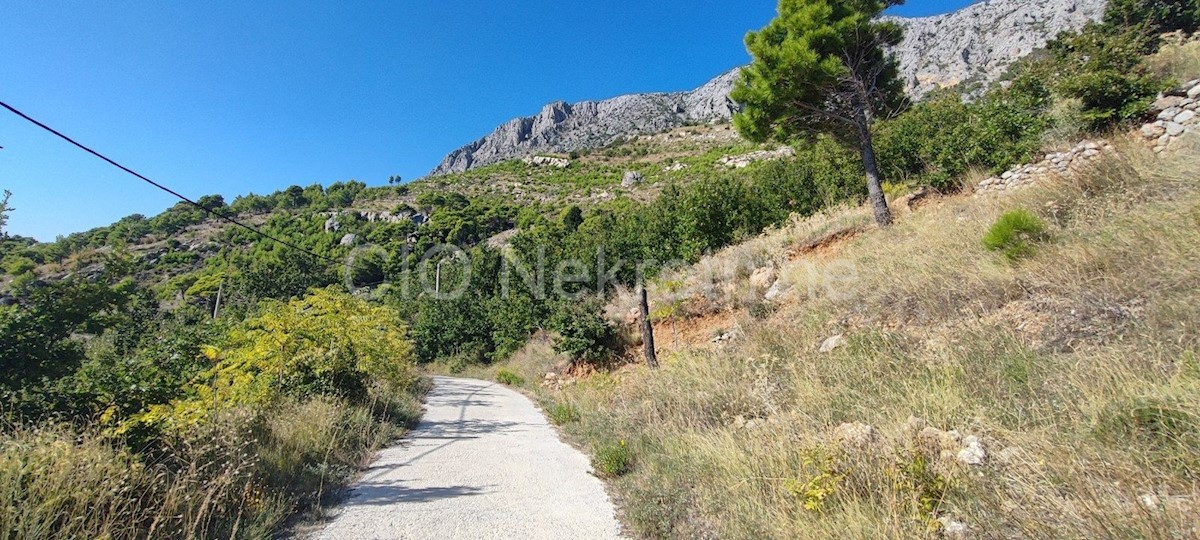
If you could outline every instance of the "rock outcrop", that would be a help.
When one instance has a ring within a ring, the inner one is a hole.
[[[1079,29],[1087,23],[1102,18],[1108,0],[985,0],[949,14],[917,18],[888,18],[906,27],[904,41],[894,50],[905,86],[911,97],[919,98],[936,89],[967,83],[979,83],[981,88],[997,80],[1012,63],[1044,45],[1062,31]]]
[[[518,118],[503,124],[489,135],[451,153],[430,174],[437,175],[462,171],[540,152],[559,153],[603,147],[622,139],[640,135],[658,133],[688,124],[729,121],[737,107],[728,97],[741,69],[735,69],[722,75],[693,91],[676,93],[632,94],[601,101],[588,101],[570,104],[561,101],[548,104],[535,116]]]
[[[1101,17],[1107,0],[985,0],[949,14],[917,18],[888,17],[906,27],[905,40],[892,51],[899,61],[902,79],[908,92],[915,100],[936,89],[967,83],[979,83],[979,89],[998,79],[1013,62],[1043,45],[1061,31],[1076,29]],[[588,101],[572,104],[559,101],[546,105],[538,115],[513,119],[495,129],[492,133],[447,155],[430,175],[448,174],[539,153],[563,153],[605,147],[621,139],[666,131],[686,124],[728,122],[738,107],[728,96],[740,74],[740,68],[725,73],[693,91],[678,93],[631,94],[600,101]]]

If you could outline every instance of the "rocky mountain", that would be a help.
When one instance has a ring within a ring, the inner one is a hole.
[[[619,138],[661,132],[690,123],[705,123],[728,120],[737,107],[728,97],[740,70],[736,69],[722,75],[693,91],[677,93],[657,93],[625,95],[601,101],[587,101],[571,104],[560,101],[547,104],[536,116],[516,118],[500,126],[491,134],[449,154],[431,174],[435,175],[463,171],[476,167],[541,152],[567,152],[608,146]]]
[[[1061,31],[1075,29],[1101,17],[1107,0],[985,0],[949,14],[917,18],[890,17],[906,27],[905,40],[893,51],[899,60],[906,89],[916,99],[935,89],[970,82],[985,85],[996,80],[1016,60],[1042,46]],[[622,138],[661,132],[687,124],[721,122],[729,120],[738,107],[728,97],[741,69],[731,70],[691,92],[634,94],[603,100],[569,104],[561,101],[548,104],[535,116],[516,118],[498,127],[490,134],[447,155],[431,174],[447,174],[538,153],[559,153],[604,147]]]
[[[1062,31],[1077,29],[1103,16],[1107,0],[985,0],[949,14],[918,18],[889,18],[906,26],[905,40],[894,51],[899,61],[906,88],[912,97],[918,98],[935,89],[966,83],[988,84],[998,79],[1014,61],[1043,46]]]

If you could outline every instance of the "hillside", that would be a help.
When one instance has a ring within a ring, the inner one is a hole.
[[[977,192],[945,197],[910,195],[897,200],[898,222],[886,231],[874,226],[869,208],[850,206],[794,220],[656,279],[649,292],[661,367],[655,370],[639,362],[635,297],[630,290],[607,304],[608,316],[624,325],[632,363],[604,373],[577,367],[543,341],[530,344],[501,369],[520,374],[569,433],[596,453],[599,468],[618,441],[629,465],[614,482],[627,524],[645,538],[1196,538],[1200,497],[1195,472],[1200,464],[1200,391],[1197,228],[1200,223],[1200,141],[1194,129],[1158,148],[1153,123],[1059,169],[1040,163],[1017,168],[1030,176],[1003,189],[984,181]],[[1046,227],[1033,248],[1016,259],[986,249],[985,238],[1013,211],[1030,212]],[[1094,145],[1083,143],[1072,154],[1081,155]]]
[[[1062,31],[1077,30],[1088,22],[1100,20],[1106,0],[989,0],[972,5],[950,14],[917,18],[887,18],[900,23],[907,30],[903,42],[892,51],[899,63],[903,84],[910,97],[916,101],[935,89],[967,85],[980,89],[999,79],[1011,64],[1039,48]],[[560,102],[548,104],[535,116],[517,118],[496,128],[492,133],[448,154],[430,175],[458,172],[538,153],[565,153],[606,147],[616,141],[664,131],[686,125],[727,122],[738,107],[728,97],[741,70],[737,69],[720,75],[692,92],[669,94],[632,94],[601,101],[587,101],[575,104]]]
[[[522,520],[500,489],[537,497],[537,482],[493,482],[488,475],[537,476],[544,456],[527,442],[558,437],[519,395],[480,382],[428,385],[431,373],[471,374],[528,391],[579,450],[554,443],[574,472],[557,488],[587,487],[604,531],[612,534],[611,508],[591,473],[608,483],[624,535],[639,538],[1177,539],[1197,537],[1200,508],[1199,259],[1200,7],[1173,3],[1187,19],[1141,1],[1112,3],[1100,24],[1061,34],[985,89],[964,84],[913,103],[863,87],[894,88],[877,42],[897,36],[848,4],[782,3],[785,13],[754,53],[764,71],[782,49],[798,50],[747,104],[754,144],[725,122],[662,126],[663,132],[618,137],[600,148],[538,153],[404,184],[372,187],[354,180],[227,199],[217,194],[45,243],[0,233],[0,532],[13,538],[275,538],[306,521],[320,521],[361,473],[370,510],[349,524],[378,536],[419,523],[413,536],[452,537],[462,518],[504,537],[572,516]],[[370,462],[417,423],[424,397],[438,405],[396,466]],[[486,434],[506,440],[505,467],[460,467],[482,445],[462,444]],[[534,417],[525,423],[490,404],[496,396]],[[824,52],[807,49],[806,39],[832,35]],[[432,512],[410,522],[391,507]],[[837,8],[838,24],[817,20]],[[797,73],[820,57],[823,69]]]

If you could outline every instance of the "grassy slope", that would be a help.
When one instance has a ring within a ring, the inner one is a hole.
[[[659,372],[639,366],[591,377],[561,391],[542,390],[547,404],[570,402],[583,418],[567,430],[595,450],[626,439],[636,455],[633,471],[615,481],[627,523],[643,537],[816,538],[936,537],[950,519],[964,523],[981,538],[1174,538],[1200,534],[1194,517],[1200,513],[1200,369],[1200,270],[1200,161],[1194,145],[1159,159],[1135,142],[1121,140],[1121,157],[1107,158],[1080,175],[998,198],[947,197],[901,217],[896,225],[800,254],[794,248],[867,222],[866,209],[849,209],[805,220],[726,250],[664,282],[655,298],[705,307],[691,311],[731,310],[745,336],[721,348],[702,341],[669,352]],[[1053,237],[1031,258],[1014,265],[983,249],[980,239],[1003,210],[1026,208],[1049,221]],[[793,289],[776,311],[743,308],[755,306],[747,270],[773,262]],[[952,430],[981,437],[988,456],[984,466],[966,466],[954,458],[962,446],[933,430]],[[534,346],[509,366],[536,383],[554,361],[544,346]],[[837,426],[855,421],[873,426],[878,438],[860,447],[835,434]],[[701,276],[711,268],[731,268],[705,300]],[[842,332],[849,344],[824,355],[817,351],[823,340]]]

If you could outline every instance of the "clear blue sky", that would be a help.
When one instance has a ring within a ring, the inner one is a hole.
[[[0,99],[142,173],[188,195],[266,193],[289,186],[354,179],[378,186],[395,173],[412,180],[427,173],[446,153],[481,136],[511,117],[535,113],[547,101],[604,98],[630,92],[686,90],[749,60],[741,41],[746,31],[762,27],[774,16],[776,0],[616,0],[584,3],[532,0],[505,2],[475,0],[203,2],[0,0]],[[5,112],[0,113],[0,188],[14,191],[9,232],[44,239],[107,224],[132,213],[155,215],[176,201]],[[971,2],[918,0],[893,12],[910,16],[951,11]]]

